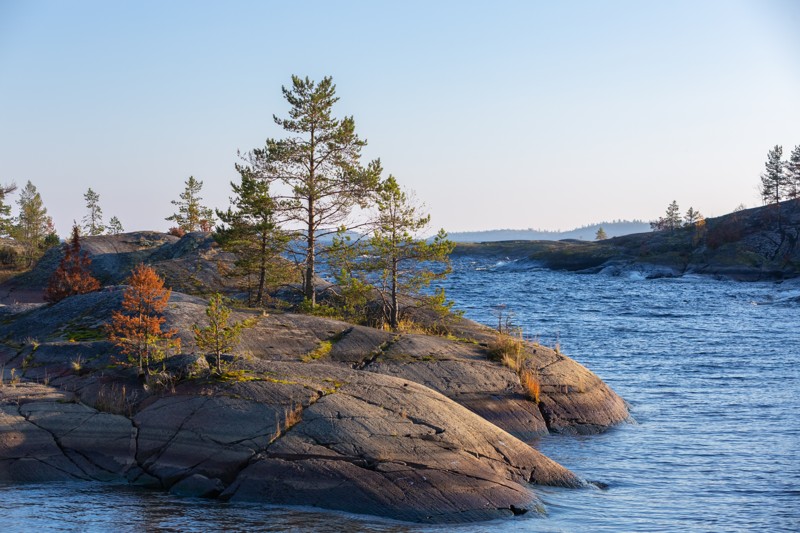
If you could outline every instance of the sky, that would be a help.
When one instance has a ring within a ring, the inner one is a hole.
[[[710,217],[760,203],[757,188],[768,150],[778,143],[787,155],[800,139],[800,3],[792,0],[592,1],[410,1],[397,2],[349,1],[245,2],[0,0],[0,183],[31,181],[37,188],[62,237],[86,214],[83,195],[90,187],[99,194],[104,217],[118,216],[126,230],[163,230],[189,175],[205,182],[202,195],[207,206],[227,208],[238,155],[286,134],[271,119],[289,111],[280,89],[295,74],[317,80],[330,74],[337,86],[336,116],[353,115],[359,135],[367,140],[364,161],[375,158],[426,206],[434,226],[451,232],[502,228],[562,230],[613,219],[656,219],[673,199]]]

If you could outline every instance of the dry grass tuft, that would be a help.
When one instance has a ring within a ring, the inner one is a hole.
[[[120,385],[115,383],[108,387],[102,385],[97,394],[95,401],[94,408],[99,411],[130,417],[133,413],[135,404],[136,394],[134,394],[129,397],[125,385]]]
[[[525,349],[525,345],[520,329],[510,334],[506,333],[498,333],[494,341],[490,344],[489,348],[492,359],[501,361],[504,365],[513,370],[517,371],[521,369],[528,355]]]
[[[77,373],[80,373],[83,369],[83,365],[84,361],[81,355],[78,355],[70,361],[70,366],[73,371]]]
[[[452,340],[461,340],[452,335],[444,323],[433,323],[427,324],[416,321],[409,317],[404,317],[399,320],[397,333],[426,335],[431,336],[443,337]],[[384,323],[380,327],[386,331],[391,331],[389,325]]]
[[[540,402],[541,383],[536,372],[524,368],[519,374],[520,382],[528,397],[537,404]]]
[[[529,398],[536,403],[540,403],[541,384],[537,372],[526,367],[526,361],[530,355],[526,347],[521,330],[517,329],[509,333],[498,333],[496,339],[489,347],[492,358],[499,361],[505,366],[517,373],[522,387]]]
[[[287,431],[302,420],[302,416],[303,408],[301,404],[297,404],[299,405],[294,405],[285,407],[284,412],[284,417],[283,432]]]
[[[145,382],[144,386],[145,390],[154,393],[175,393],[175,386],[178,380],[178,378],[166,370],[160,372],[150,373],[145,376]]]

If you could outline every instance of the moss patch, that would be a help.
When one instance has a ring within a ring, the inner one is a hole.
[[[100,341],[108,339],[105,333],[101,328],[75,327],[68,327],[62,333],[63,337],[70,342],[83,342]]]
[[[304,362],[309,362],[320,359],[328,355],[331,351],[333,347],[333,343],[331,340],[321,341],[318,347],[304,356],[300,359]]]

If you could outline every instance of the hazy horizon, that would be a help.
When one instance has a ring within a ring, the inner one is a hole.
[[[174,201],[190,175],[204,182],[205,204],[226,209],[238,151],[248,151],[284,134],[272,121],[272,115],[285,116],[288,108],[280,93],[293,74],[317,79],[332,75],[340,98],[335,115],[354,115],[358,134],[369,141],[364,158],[381,158],[384,168],[428,206],[434,227],[459,232],[505,228],[565,230],[613,219],[657,219],[673,199],[710,217],[725,214],[740,204],[760,205],[757,187],[768,149],[780,143],[786,155],[800,140],[800,33],[800,4],[788,0],[645,3],[631,1],[554,3],[536,2],[341,3],[305,2],[289,5],[270,2],[234,2],[226,5],[188,2],[73,2],[0,0],[0,182],[35,183],[62,237],[85,213],[83,195],[89,186],[100,195],[105,220],[117,215],[127,230],[168,228]]]

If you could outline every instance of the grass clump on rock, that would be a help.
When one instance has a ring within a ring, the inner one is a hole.
[[[529,357],[522,334],[521,329],[515,329],[508,333],[498,332],[495,340],[489,347],[491,357],[517,373],[521,385],[529,399],[538,404],[540,400],[541,386],[537,371],[526,367],[526,361]]]

